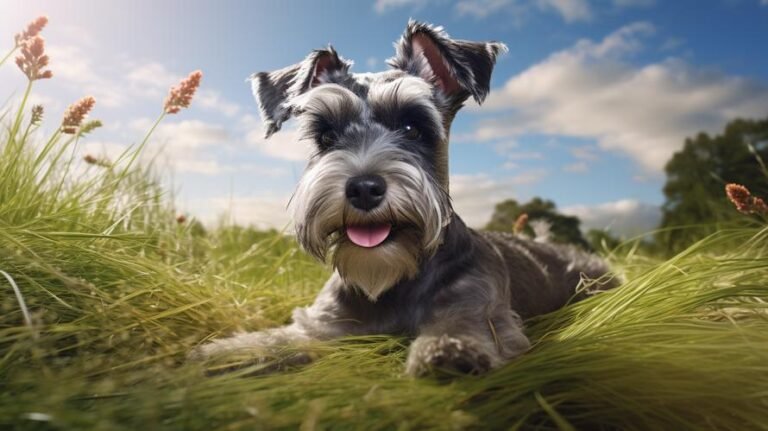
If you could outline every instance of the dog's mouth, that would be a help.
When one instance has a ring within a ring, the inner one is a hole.
[[[392,231],[392,225],[388,223],[375,223],[371,224],[349,225],[344,228],[348,239],[355,245],[366,248],[373,248],[383,243],[390,235]]]

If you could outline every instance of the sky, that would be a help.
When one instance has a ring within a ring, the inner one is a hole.
[[[97,100],[92,116],[106,125],[79,143],[78,153],[113,158],[141,140],[160,111],[168,88],[197,68],[204,72],[203,83],[190,108],[165,119],[147,146],[147,157],[154,157],[180,211],[212,224],[224,214],[237,223],[281,229],[290,224],[286,205],[310,154],[308,143],[298,141],[293,123],[265,141],[258,110],[246,79],[253,72],[274,70],[300,61],[313,49],[333,45],[342,56],[355,62],[352,72],[383,71],[409,18],[441,25],[456,39],[503,41],[510,51],[499,59],[493,74],[490,96],[481,107],[469,102],[453,123],[450,151],[451,193],[456,211],[470,226],[482,227],[489,219],[495,204],[510,197],[524,202],[535,196],[553,200],[561,211],[581,217],[583,228],[607,229],[618,235],[631,235],[651,229],[659,222],[665,162],[682,146],[685,138],[701,132],[718,133],[731,118],[766,118],[768,109],[768,0],[485,0],[213,1],[0,0],[0,54],[12,48],[13,36],[38,15],[48,15],[50,23],[43,33],[54,79],[36,82],[31,99],[46,106],[45,130],[54,130],[68,104],[88,94]],[[0,98],[12,104],[24,90],[25,78],[10,61],[0,68]]]

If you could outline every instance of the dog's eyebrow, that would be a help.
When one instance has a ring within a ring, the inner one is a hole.
[[[369,92],[369,103],[375,117],[390,127],[398,126],[404,116],[416,114],[420,118],[428,121],[437,127],[441,128],[441,117],[432,100],[432,87],[421,79],[413,77],[406,77],[401,79],[372,86]]]
[[[418,103],[432,106],[432,87],[426,82],[419,78],[408,76],[393,81],[379,82],[371,85],[368,96],[370,105],[399,106]]]
[[[337,84],[324,84],[317,87],[304,95],[300,96],[294,103],[294,108],[297,112],[309,114],[316,117],[322,117],[328,122],[334,124],[345,124],[360,116],[364,109],[363,103],[358,96],[351,91]]]

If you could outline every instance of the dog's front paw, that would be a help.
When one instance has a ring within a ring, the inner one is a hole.
[[[240,334],[232,337],[219,339],[195,348],[187,355],[187,360],[191,362],[205,362],[206,372],[211,375],[241,369],[248,367],[255,373],[262,374],[290,367],[307,364],[313,360],[315,356],[307,344],[308,338],[293,326],[270,329],[265,331]]]
[[[457,374],[482,374],[499,365],[499,359],[493,352],[483,348],[477,343],[461,338],[444,335],[440,336],[420,336],[412,343],[406,365],[406,372],[413,376],[423,376],[438,371],[442,371]]]
[[[208,343],[195,347],[187,356],[188,361],[196,362],[225,360],[227,362],[264,362],[274,358],[280,350],[286,347],[284,344],[275,343],[283,340],[274,340],[269,331],[261,332],[244,333],[231,337],[218,339]]]

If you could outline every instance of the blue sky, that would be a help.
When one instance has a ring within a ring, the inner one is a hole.
[[[455,38],[504,41],[511,51],[500,59],[493,76],[491,95],[482,107],[468,105],[459,115],[452,130],[451,191],[458,213],[475,227],[487,222],[495,202],[508,198],[526,200],[535,195],[554,200],[563,211],[580,216],[586,227],[608,228],[623,235],[652,227],[658,219],[658,207],[663,201],[664,163],[682,144],[684,138],[700,131],[717,132],[732,117],[768,117],[768,0],[409,0],[256,2],[252,1],[135,1],[128,2],[3,0],[0,18],[0,52],[11,47],[13,35],[34,17],[45,13],[51,20],[44,32],[55,78],[37,83],[33,98],[47,106],[49,130],[55,127],[68,103],[89,94],[98,100],[92,117],[104,121],[105,127],[81,142],[80,153],[112,157],[139,140],[161,108],[166,89],[195,68],[204,71],[203,85],[191,109],[166,119],[148,148],[150,154],[158,154],[163,174],[173,185],[180,210],[210,222],[226,211],[238,222],[280,228],[288,223],[286,204],[297,178],[301,175],[308,150],[289,127],[267,141],[263,140],[258,112],[244,78],[253,72],[273,70],[300,61],[310,50],[330,43],[345,57],[355,61],[354,72],[381,71],[409,17],[442,25]],[[23,75],[10,63],[0,69],[0,98],[23,90]]]

